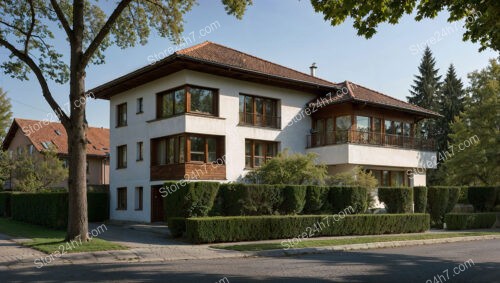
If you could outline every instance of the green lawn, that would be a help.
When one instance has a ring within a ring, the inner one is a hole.
[[[303,240],[292,247],[295,248],[302,248],[315,247],[332,246],[352,244],[358,244],[380,242],[396,241],[417,240],[447,238],[457,237],[472,236],[495,235],[500,235],[500,232],[457,232],[453,233],[439,233],[417,234],[386,236],[368,236],[348,238],[317,240]],[[287,245],[283,246],[281,242],[269,243],[241,244],[239,245],[218,245],[210,246],[213,248],[240,251],[257,251],[279,249],[287,248]],[[286,241],[289,246],[290,242]]]
[[[98,251],[115,250],[127,249],[126,248],[115,243],[96,238],[94,238],[90,241],[81,243],[77,241],[71,244],[68,242],[64,242],[65,235],[65,231],[49,229],[41,226],[24,223],[5,218],[0,218],[0,233],[6,234],[15,237],[31,239],[32,241],[25,242],[23,245],[30,247],[49,254],[56,252],[55,251],[72,253]]]

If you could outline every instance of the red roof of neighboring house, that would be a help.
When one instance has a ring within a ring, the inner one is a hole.
[[[430,110],[402,101],[379,92],[354,83],[347,81],[337,84],[342,89],[328,97],[332,99],[327,99],[326,105],[331,104],[335,104],[343,102],[351,101],[371,104],[387,108],[391,108],[422,115],[426,117],[440,117],[440,114]],[[315,100],[308,105],[315,105],[316,101],[321,102],[317,100]]]
[[[20,129],[38,151],[47,150],[52,144],[58,154],[68,154],[67,135],[62,123],[15,118],[2,145],[4,150],[8,148],[18,129]],[[109,133],[109,129],[103,128],[89,127],[87,131],[87,137],[88,141],[87,148],[87,155],[100,156],[105,156],[109,154],[110,138]]]
[[[343,88],[349,89],[348,94],[338,97],[332,97],[331,103],[337,103],[341,101],[354,101],[373,104],[384,107],[397,109],[429,117],[441,116],[434,112],[385,95],[381,93],[347,81],[338,84],[256,57],[216,43],[207,41],[200,44],[180,50],[167,57],[152,64],[137,70],[90,90],[98,98],[108,99],[112,96],[178,71],[187,69],[231,77],[238,79],[252,81],[259,83],[272,84],[283,87],[294,88],[308,92],[324,95],[328,93],[334,93]]]

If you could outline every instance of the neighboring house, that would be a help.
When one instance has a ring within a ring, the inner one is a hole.
[[[315,77],[312,66],[311,75],[296,71],[215,43],[206,42],[180,51],[160,61],[125,75],[91,90],[97,98],[110,100],[111,156],[110,188],[111,198],[111,219],[151,222],[163,220],[163,204],[160,189],[165,180],[196,179],[200,180],[237,181],[249,171],[261,165],[285,148],[301,153],[317,152],[321,163],[326,163],[331,174],[348,170],[357,165],[373,171],[382,185],[425,185],[425,175],[417,175],[410,180],[404,171],[414,168],[432,168],[431,159],[435,154],[432,141],[416,139],[413,134],[414,124],[421,119],[440,116],[433,112],[390,97],[350,82],[334,83]],[[321,105],[314,105],[319,97],[329,100]]]
[[[2,145],[3,150],[7,150],[12,152],[27,151],[31,154],[35,155],[39,155],[41,151],[51,149],[55,150],[59,157],[64,163],[66,167],[68,163],[68,156],[67,135],[62,123],[15,118],[6,136]],[[109,129],[101,128],[89,127],[87,133],[88,144],[87,147],[87,185],[98,185],[109,184]],[[67,187],[67,180],[53,187]],[[12,184],[12,182],[7,183]]]

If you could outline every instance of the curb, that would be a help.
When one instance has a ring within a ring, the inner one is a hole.
[[[475,236],[457,237],[436,239],[416,240],[382,242],[378,242],[361,244],[339,245],[314,248],[302,248],[287,250],[271,250],[267,251],[251,252],[254,256],[265,257],[280,257],[297,255],[316,254],[323,254],[338,251],[363,250],[383,248],[390,248],[411,246],[424,245],[448,243],[483,240],[500,239],[500,235],[485,235],[483,236]]]

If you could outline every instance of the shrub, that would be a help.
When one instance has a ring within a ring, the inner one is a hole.
[[[20,193],[12,194],[11,201],[11,208],[12,218],[16,220],[44,226],[59,229],[67,227],[68,211],[68,194],[64,192],[48,192],[46,193]],[[87,193],[88,205],[88,213],[89,221],[103,221],[109,219],[109,202],[108,195],[104,193]]]
[[[465,187],[461,187],[460,194],[459,198],[457,203],[462,204],[469,204],[468,197],[468,187],[464,186]]]
[[[11,214],[11,192],[0,192],[0,216],[4,216],[9,217]]]
[[[388,213],[412,213],[413,197],[413,190],[408,187],[382,187],[378,189],[378,194],[380,201],[384,202]]]
[[[329,198],[333,213],[337,213],[351,206],[354,209],[355,213],[362,213],[366,211],[367,207],[367,189],[363,187],[330,187],[329,194]]]
[[[305,205],[303,210],[305,214],[313,214],[321,212],[330,210],[332,208],[329,204],[328,199],[329,187],[321,186],[308,186],[307,188]]]
[[[414,212],[417,213],[424,213],[426,212],[427,200],[427,187],[419,186],[413,188],[414,194]]]
[[[279,210],[281,214],[298,214],[302,212],[304,208],[307,189],[307,186],[300,186],[286,185],[281,189],[282,197],[282,202],[280,206],[280,210]]]
[[[193,243],[201,243],[224,242],[260,240],[291,238],[296,237],[300,238],[324,236],[367,235],[422,232],[428,230],[430,219],[428,214],[360,214],[340,216],[324,215],[278,216],[254,216],[220,217],[192,218],[186,220],[186,236]]]
[[[496,213],[450,213],[445,215],[445,222],[447,226],[447,229],[452,230],[475,229],[488,228],[492,228],[495,223],[497,218]]]
[[[167,221],[168,227],[173,238],[174,237],[181,237],[184,233],[186,230],[186,218],[178,217],[170,217]]]
[[[446,213],[451,212],[455,206],[457,204],[460,197],[461,189],[461,187],[448,187],[449,191],[449,195],[448,204],[446,209]]]
[[[164,203],[165,203],[164,207],[165,215],[167,220],[172,217],[184,217],[207,216],[212,209],[219,189],[220,184],[215,182],[184,182],[185,183],[179,182],[166,182],[160,191],[165,198]]]
[[[427,204],[427,209],[430,214],[432,226],[440,228],[442,226],[444,215],[446,214],[446,210],[448,206],[449,196],[449,187],[428,187]]]
[[[483,186],[481,187],[469,187],[468,192],[468,197],[469,201],[473,206],[476,211],[480,212],[491,211],[494,206],[496,195],[496,188],[492,186]]]
[[[281,190],[284,186],[276,185],[265,185],[243,184],[221,184],[220,196],[222,200],[221,211],[223,215],[235,216],[238,215],[269,215],[276,214],[280,205],[282,202],[282,197]]]

